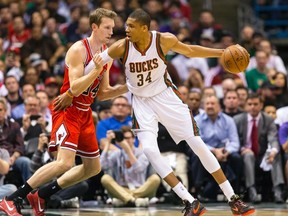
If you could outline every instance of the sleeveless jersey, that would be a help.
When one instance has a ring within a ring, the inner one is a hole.
[[[171,86],[170,76],[167,72],[166,60],[160,46],[160,34],[155,31],[152,31],[150,44],[146,50],[142,52],[137,48],[135,44],[126,39],[125,54],[123,58],[123,63],[125,66],[126,81],[129,91],[138,96],[143,97],[151,97],[158,94],[163,91],[169,86]]]
[[[97,94],[99,89],[100,83],[103,77],[103,75],[107,69],[107,65],[108,64],[104,65],[103,69],[100,74],[88,88],[88,89],[83,92],[82,94],[77,97],[74,97],[72,103],[79,109],[84,111],[88,110],[90,106],[93,102]],[[70,88],[69,75],[68,73],[69,69],[68,65],[65,63],[63,84],[60,90],[61,94],[65,92]],[[85,68],[86,67],[93,57],[92,51],[89,44],[87,38],[82,40],[83,45],[85,46],[86,52],[86,59],[84,63],[83,63]],[[101,49],[103,49],[101,51],[105,50],[107,48],[104,44]]]

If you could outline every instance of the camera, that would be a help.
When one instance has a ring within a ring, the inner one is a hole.
[[[37,120],[42,116],[40,115],[31,115],[30,118],[30,120]]]
[[[124,137],[123,132],[120,130],[113,130],[114,134],[115,134],[115,138],[111,140],[111,143],[116,144],[114,143],[119,142],[123,141]]]

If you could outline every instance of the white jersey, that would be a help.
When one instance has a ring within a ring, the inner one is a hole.
[[[133,94],[142,97],[151,97],[158,94],[166,89],[167,87],[172,85],[170,77],[166,69],[166,61],[161,49],[160,44],[160,34],[155,31],[152,31],[150,44],[146,51],[141,52],[137,49],[136,45],[131,42],[127,39],[126,42],[126,47],[125,54],[123,59],[123,63],[125,66],[126,81],[129,91]]]

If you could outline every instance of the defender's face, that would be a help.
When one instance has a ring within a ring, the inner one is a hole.
[[[142,27],[138,22],[137,23],[135,19],[129,17],[126,22],[126,30],[125,28],[127,38],[132,42],[136,42],[139,41],[140,37],[142,34],[142,29],[143,25]]]
[[[103,43],[108,43],[113,34],[113,29],[115,25],[114,20],[110,18],[104,17],[103,16],[101,24],[98,26],[95,24],[92,25],[93,31],[97,32],[95,33],[96,37],[100,39]]]

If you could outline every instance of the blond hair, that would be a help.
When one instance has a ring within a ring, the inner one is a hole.
[[[113,11],[103,8],[97,8],[97,9],[90,13],[89,20],[90,25],[91,27],[94,22],[98,27],[101,24],[103,16],[104,17],[105,17],[113,19],[118,15]]]

